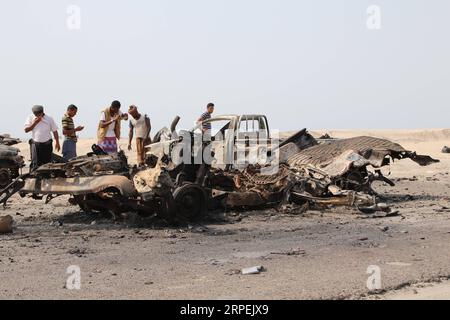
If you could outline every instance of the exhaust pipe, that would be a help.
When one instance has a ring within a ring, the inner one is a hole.
[[[178,124],[181,119],[180,116],[176,116],[171,125],[170,128],[172,135],[175,131],[176,134],[176,128]]]

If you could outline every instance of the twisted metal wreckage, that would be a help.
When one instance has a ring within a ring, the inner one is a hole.
[[[19,177],[21,169],[25,166],[23,157],[19,155],[20,150],[12,146],[20,143],[20,140],[12,138],[8,135],[0,135],[0,188],[4,188],[11,183],[13,179]]]
[[[54,163],[42,166],[33,172],[18,176],[0,192],[0,203],[5,204],[13,194],[18,193],[23,197],[29,195],[36,199],[43,199],[44,195],[47,203],[59,195],[71,195],[70,204],[79,205],[84,211],[109,211],[114,217],[125,212],[134,211],[144,216],[157,215],[170,222],[200,220],[209,209],[220,208],[247,209],[261,207],[273,207],[291,204],[305,206],[353,206],[367,213],[388,209],[377,204],[377,195],[371,186],[374,181],[382,181],[394,185],[380,170],[394,161],[409,158],[423,167],[439,161],[408,151],[398,144],[383,139],[364,137],[339,140],[329,139],[315,139],[304,129],[279,143],[271,137],[267,117],[260,115],[231,116],[215,117],[209,120],[213,128],[218,125],[215,135],[203,142],[200,125],[189,131],[176,132],[179,116],[174,121],[170,129],[165,128],[158,132],[147,151],[145,167],[131,167],[122,151],[115,155],[107,155],[95,144],[92,152],[65,163],[59,159]],[[258,161],[249,161],[251,153]],[[244,154],[244,161],[239,160],[239,153]],[[205,161],[209,156],[213,161]]]

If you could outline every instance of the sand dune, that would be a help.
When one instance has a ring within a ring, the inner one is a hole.
[[[357,135],[364,135],[378,137],[401,142],[424,142],[445,141],[450,142],[450,129],[426,129],[424,130],[417,129],[413,130],[312,130],[311,133],[315,136],[320,136],[326,133],[333,137],[340,138],[346,138],[353,137]]]

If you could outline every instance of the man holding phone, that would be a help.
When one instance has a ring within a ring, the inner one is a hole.
[[[37,105],[32,108],[32,113],[27,119],[25,125],[25,133],[32,132],[32,139],[30,144],[31,148],[32,162],[30,168],[32,171],[45,164],[52,162],[53,148],[53,143],[52,134],[55,141],[55,148],[57,152],[61,151],[58,133],[58,128],[54,120],[49,116],[44,113],[44,106]]]
[[[108,154],[114,154],[118,152],[118,141],[120,140],[121,132],[121,121],[128,120],[128,114],[120,112],[121,104],[119,101],[113,101],[110,107],[108,107],[102,111],[100,120],[97,132],[98,140],[98,145]]]
[[[65,138],[63,144],[62,153],[65,160],[68,161],[72,159],[77,157],[77,152],[76,147],[78,139],[76,133],[81,131],[85,128],[82,126],[75,127],[73,119],[76,115],[78,110],[78,108],[73,104],[68,107],[65,115],[63,116],[62,121],[63,134]]]

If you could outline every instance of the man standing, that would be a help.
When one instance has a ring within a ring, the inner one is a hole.
[[[71,104],[67,109],[66,113],[62,119],[62,124],[63,134],[65,138],[63,145],[62,152],[63,156],[66,161],[77,157],[76,145],[78,140],[76,133],[81,131],[85,128],[83,126],[79,126],[75,128],[73,118],[76,116],[78,109],[75,105]]]
[[[36,105],[32,109],[33,114],[28,117],[25,124],[25,133],[32,132],[32,139],[30,145],[31,147],[32,161],[30,169],[32,171],[45,164],[52,162],[53,146],[52,133],[55,140],[55,148],[58,153],[60,150],[60,145],[57,126],[54,120],[49,116],[45,114],[43,106]]]
[[[128,120],[128,114],[123,114],[120,110],[122,104],[118,101],[113,101],[110,107],[107,108],[102,112],[97,134],[98,138],[98,144],[105,152],[109,154],[113,154],[118,152],[118,148],[117,141],[120,140],[121,130],[121,120]]]
[[[129,113],[132,117],[131,116],[130,122],[129,141],[128,150],[131,151],[132,149],[132,143],[134,132],[135,130],[136,142],[137,159],[139,167],[145,165],[145,146],[151,143],[150,133],[151,131],[151,122],[149,117],[145,113],[144,115],[140,114],[136,106],[132,105],[129,109]]]
[[[204,123],[203,122],[209,119],[211,119],[211,115],[212,115],[215,109],[215,105],[213,103],[209,103],[207,106],[207,111],[201,115],[199,119],[197,120],[197,124],[198,124],[203,123],[202,129],[202,131],[205,135],[205,133],[210,133],[212,128],[211,123]]]

